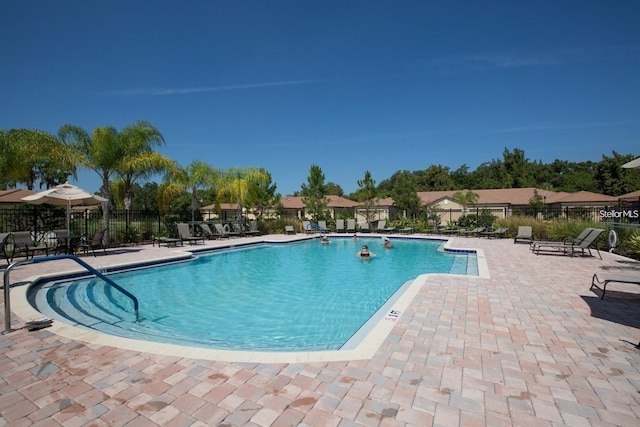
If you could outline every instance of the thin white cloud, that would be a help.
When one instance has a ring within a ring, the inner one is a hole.
[[[547,66],[560,64],[563,60],[559,57],[551,54],[539,55],[496,54],[478,54],[474,55],[465,55],[453,57],[438,58],[432,61],[434,64],[442,66],[455,66],[478,69],[515,68],[535,66]]]
[[[543,52],[518,52],[496,53],[483,53],[463,55],[457,55],[432,59],[432,63],[439,66],[450,66],[485,70],[490,69],[505,69],[538,66],[550,66],[568,63],[591,61],[618,61],[630,59],[637,59],[640,54],[640,46],[618,46],[616,47],[600,47],[565,49],[552,50]]]
[[[227,91],[248,90],[272,87],[287,86],[301,85],[317,83],[317,80],[295,80],[291,81],[283,81],[260,83],[255,83],[236,85],[205,87],[171,88],[147,88],[129,89],[110,91],[106,94],[113,96],[162,96],[183,95],[218,92]]]
[[[502,134],[537,131],[560,130],[585,129],[604,127],[621,126],[632,124],[637,124],[639,120],[626,120],[622,121],[598,122],[576,123],[558,124],[550,123],[532,124],[496,130],[494,133],[498,134]]]

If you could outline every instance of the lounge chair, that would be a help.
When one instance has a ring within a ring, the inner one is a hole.
[[[355,219],[348,219],[347,222],[346,231],[349,233],[355,233],[356,231],[356,226]]]
[[[245,229],[245,234],[257,236],[262,234],[258,227],[258,225],[257,221],[253,220],[248,223],[248,228]]]
[[[221,224],[215,224],[214,226],[216,230],[216,232],[224,237],[230,238],[231,237],[239,237],[240,235],[239,233],[232,231],[231,230],[228,224],[223,225]]]
[[[26,258],[33,257],[36,253],[40,253],[44,252],[48,257],[49,248],[46,244],[38,245],[34,242],[30,231],[19,231],[11,233],[13,238],[14,250],[13,248],[12,260],[16,254],[20,254],[24,253]]]
[[[371,230],[368,222],[363,222],[358,224],[359,231],[363,233],[369,233]]]
[[[594,287],[603,291],[602,292],[601,299],[604,299],[607,283],[620,283],[633,284],[640,285],[640,273],[634,276],[628,275],[622,275],[602,273],[595,273],[592,278],[592,283],[590,289],[592,291]]]
[[[310,221],[302,221],[302,226],[304,233],[309,234],[313,232],[312,230]]]
[[[164,244],[167,248],[172,247],[177,247],[178,245],[183,246],[183,242],[182,239],[162,236],[154,238],[153,242],[153,246],[155,246],[156,241],[158,243],[158,247],[160,247]]]
[[[232,222],[231,227],[234,233],[237,233],[237,235],[242,236],[245,234],[245,230],[244,229],[240,223],[233,223]]]
[[[535,252],[540,252],[541,248],[556,249],[559,247],[562,247],[573,244],[574,245],[579,245],[591,232],[595,228],[585,228],[576,238],[571,241],[565,238],[565,240],[561,242],[557,241],[533,241],[531,244],[531,250]]]
[[[319,232],[323,233],[327,233],[330,232],[330,231],[327,226],[325,220],[319,220],[318,223],[318,228]]]
[[[295,235],[296,233],[294,227],[290,225],[286,225],[285,228],[284,234],[291,234]]]
[[[78,248],[83,250],[85,254],[88,253],[88,250],[91,249],[95,258],[96,255],[95,250],[97,248],[101,248],[106,256],[106,249],[103,243],[104,236],[107,230],[103,228],[97,230],[91,240],[82,242],[78,246]]]
[[[180,238],[183,242],[188,242],[191,244],[196,244],[201,241],[204,245],[204,236],[194,236],[191,232],[187,223],[177,223],[178,234]]]
[[[532,228],[531,226],[519,226],[517,232],[516,236],[514,238],[514,244],[522,241],[530,244],[534,241],[533,237]]]
[[[346,231],[345,226],[344,220],[342,219],[337,219],[336,222],[336,232],[338,233],[342,233]]]
[[[589,233],[582,241],[578,242],[572,242],[567,244],[561,243],[554,245],[548,245],[542,246],[550,249],[557,250],[569,255],[574,256],[575,253],[579,252],[583,255],[585,255],[585,251],[588,251],[590,256],[592,256],[591,247],[599,236],[604,230],[600,229],[594,228]],[[601,255],[596,246],[595,248],[601,260],[602,259]],[[538,249],[534,250],[538,255],[540,252],[540,246]]]
[[[198,224],[202,232],[202,235],[209,240],[222,238],[223,236],[218,233],[214,233],[211,229],[208,224],[204,223],[199,223],[201,224]]]
[[[478,234],[483,237],[487,237],[488,239],[495,238],[500,238],[505,236],[508,231],[508,228],[504,227],[505,228],[499,228],[495,230],[491,231],[484,231],[480,233]]]
[[[393,227],[386,227],[386,220],[379,220],[378,222],[376,231],[380,233],[387,233],[395,231],[395,228]]]
[[[460,230],[458,234],[460,236],[466,236],[464,237],[472,236],[477,235],[486,229],[483,227],[476,227],[475,229],[469,230]]]

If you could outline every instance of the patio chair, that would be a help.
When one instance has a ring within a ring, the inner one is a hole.
[[[236,232],[231,230],[228,224],[215,224],[214,226],[216,230],[216,232],[224,237],[230,238],[231,237],[238,237],[241,235],[240,234]]]
[[[40,253],[44,252],[48,257],[49,247],[45,244],[37,245],[34,241],[32,237],[32,233],[29,231],[20,231],[16,232],[12,232],[11,234],[13,238],[14,250],[13,248],[12,260],[16,254],[20,254],[24,253],[27,260],[31,255],[32,259],[36,253]]]
[[[355,219],[351,218],[352,219],[348,219],[347,222],[346,231],[349,233],[355,233],[356,231],[356,226]]]
[[[74,253],[75,248],[72,246],[68,230],[64,229],[52,230],[52,232],[55,236],[55,245],[51,248],[54,252],[56,254]]]
[[[319,220],[318,223],[318,228],[319,232],[323,233],[327,233],[331,231],[328,228],[325,220]]]
[[[10,264],[11,260],[10,256],[7,252],[7,246],[9,242],[11,235],[11,233],[0,233],[0,250],[3,255],[7,261],[8,264]]]
[[[262,234],[258,227],[258,222],[254,220],[253,220],[248,223],[248,227],[244,227],[244,233],[247,235],[252,235],[256,236]]]
[[[591,232],[595,228],[585,228],[576,238],[571,241],[566,237],[562,242],[556,241],[533,241],[531,244],[531,250],[535,252],[539,252],[542,248],[555,249],[559,247],[563,247],[567,245],[579,245]]]
[[[194,236],[191,232],[187,223],[177,223],[178,234],[180,238],[183,242],[188,242],[191,244],[196,244],[201,241],[204,245],[204,236]]]
[[[202,232],[202,235],[206,238],[211,240],[212,239],[219,239],[225,237],[218,233],[214,233],[211,229],[208,224],[204,223],[199,223],[201,224],[198,224]]]
[[[243,236],[245,233],[245,231],[241,224],[236,222],[231,224],[231,228],[235,234],[236,233],[238,234],[236,235]]]
[[[484,231],[480,233],[478,234],[483,237],[489,238],[487,239],[504,237],[508,231],[508,228],[504,227],[505,228],[499,228],[495,230],[491,231]]]
[[[573,257],[575,253],[579,252],[584,256],[588,250],[590,256],[592,256],[591,248],[595,241],[604,230],[600,229],[594,228],[589,233],[582,241],[578,242],[564,243],[560,243],[556,245],[547,245],[543,247],[545,247],[563,252],[564,254],[568,254]],[[595,248],[599,256],[601,260],[602,259],[601,255],[597,247],[593,247]],[[539,249],[535,251],[538,255],[540,251]]]
[[[607,284],[612,283],[618,283],[633,284],[640,285],[640,273],[634,276],[630,275],[621,275],[602,273],[595,273],[592,278],[592,283],[590,289],[592,291],[594,287],[603,291],[602,292],[601,299],[604,299]]]
[[[514,244],[522,241],[530,244],[534,241],[533,237],[532,228],[531,226],[519,226],[515,237],[514,238]]]
[[[83,250],[85,254],[88,253],[88,250],[91,249],[95,258],[96,255],[95,250],[97,248],[102,248],[104,254],[106,255],[106,249],[103,243],[104,236],[107,230],[103,228],[97,230],[91,240],[82,242],[78,246],[78,248]]]
[[[369,233],[371,230],[368,222],[363,222],[358,224],[359,231],[363,233]]]
[[[386,220],[379,220],[378,222],[376,231],[380,233],[386,233],[395,231],[395,228],[393,227],[386,227]]]
[[[460,230],[458,234],[459,236],[463,236],[467,237],[477,235],[486,229],[483,227],[476,227],[475,229],[469,230]]]
[[[345,226],[344,220],[342,219],[337,219],[336,222],[336,232],[338,233],[342,233],[346,231]]]
[[[295,235],[296,233],[294,227],[290,225],[286,225],[285,228],[284,234],[289,235],[287,234],[291,234]]]

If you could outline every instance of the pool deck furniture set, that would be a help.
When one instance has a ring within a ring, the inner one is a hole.
[[[32,231],[18,231],[6,233],[0,233],[0,253],[6,260],[8,264],[12,263],[14,258],[23,256],[27,259],[32,258],[37,255],[77,254],[81,250],[85,255],[91,250],[94,256],[96,256],[95,249],[102,249],[106,256],[106,249],[103,242],[106,229],[98,229],[90,240],[86,240],[83,236],[71,236],[67,230],[52,230],[43,241],[38,241],[34,240]]]

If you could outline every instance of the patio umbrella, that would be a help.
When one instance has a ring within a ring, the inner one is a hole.
[[[33,195],[20,198],[24,201],[30,204],[48,204],[67,207],[67,231],[70,236],[70,214],[72,206],[83,205],[94,205],[108,200],[79,188],[66,182]]]
[[[640,168],[640,157],[633,160],[622,165],[623,168]]]

